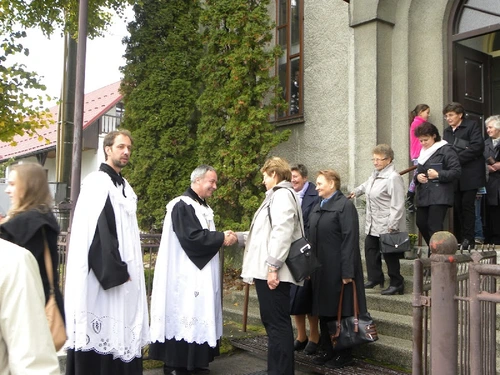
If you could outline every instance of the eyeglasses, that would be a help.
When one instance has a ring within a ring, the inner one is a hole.
[[[377,158],[372,158],[371,161],[374,162],[378,162],[387,160],[389,158],[381,158],[383,159]]]

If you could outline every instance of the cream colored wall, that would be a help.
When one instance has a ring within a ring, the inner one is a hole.
[[[276,148],[273,154],[287,158],[292,163],[303,162],[311,172],[310,180],[314,180],[316,170],[324,168],[334,168],[340,172],[344,191],[349,190],[366,180],[372,170],[371,149],[378,143],[389,143],[395,151],[395,161],[398,171],[409,167],[409,153],[408,138],[409,132],[408,113],[416,104],[427,103],[431,108],[431,121],[443,129],[441,110],[448,101],[447,37],[448,13],[454,0],[351,0],[349,5],[345,1],[317,0],[304,2],[304,123],[286,126],[293,131],[290,140]]]
[[[277,147],[273,154],[284,157],[292,163],[305,163],[310,171],[310,178],[314,181],[315,171],[325,168],[334,168],[340,171],[341,176],[346,175],[349,168],[349,158],[345,157],[349,151],[348,133],[349,123],[348,115],[349,95],[349,50],[351,46],[352,31],[349,27],[348,4],[342,1],[320,0],[304,1],[304,115],[305,123],[284,127],[292,130],[292,134],[288,142]]]

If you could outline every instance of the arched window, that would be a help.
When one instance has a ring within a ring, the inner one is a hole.
[[[277,59],[277,72],[284,97],[288,105],[287,111],[278,112],[278,118],[282,118],[294,116],[298,116],[303,114],[303,90],[302,85],[303,79],[303,70],[302,66],[303,58],[303,0],[276,0],[276,22],[277,28],[276,43],[283,49],[283,55]]]
[[[488,31],[487,29],[491,27],[498,30],[500,23],[500,8],[498,0],[463,0],[459,6],[453,32],[453,35],[462,34],[474,31],[476,33],[481,30]]]

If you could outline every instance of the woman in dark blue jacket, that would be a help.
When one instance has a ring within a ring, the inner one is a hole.
[[[443,224],[448,208],[454,205],[454,183],[459,180],[461,173],[461,168],[459,158],[457,153],[450,144],[441,139],[437,127],[426,121],[415,130],[415,135],[423,146],[418,159],[417,174],[415,178],[417,199],[416,202],[417,209],[416,224],[428,245],[432,236],[435,232],[443,230]]]

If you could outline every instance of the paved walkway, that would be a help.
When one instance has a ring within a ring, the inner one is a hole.
[[[244,375],[266,370],[267,368],[265,341],[267,345],[267,341],[264,335],[242,339],[232,340],[232,344],[240,348],[245,348],[248,350],[237,349],[231,353],[219,356],[210,365],[210,375]],[[339,370],[332,370],[312,364],[311,357],[301,353],[297,353],[295,375],[310,375],[314,374],[335,375],[407,375],[407,373],[397,371],[364,362],[360,360],[356,360],[354,366],[349,366]],[[163,375],[163,369],[145,370],[144,375]]]

